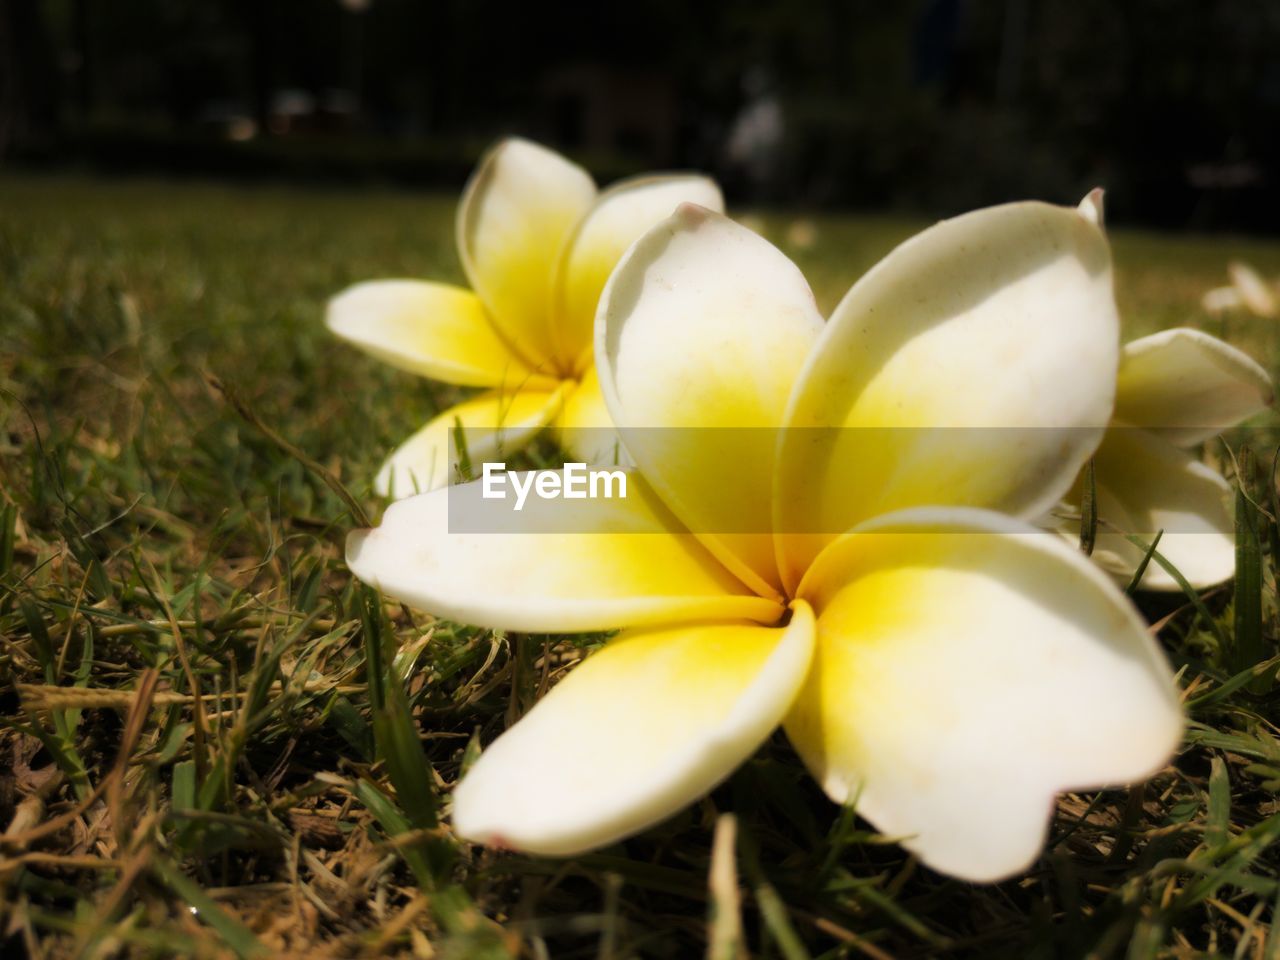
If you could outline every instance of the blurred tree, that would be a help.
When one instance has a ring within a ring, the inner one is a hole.
[[[0,160],[7,156],[11,143],[28,144],[44,152],[56,129],[59,117],[59,87],[53,48],[43,6],[21,0],[0,0]]]
[[[185,162],[192,169],[303,175],[450,177],[492,137],[514,131],[569,143],[599,171],[621,173],[658,163],[706,167],[722,172],[737,195],[815,204],[894,205],[943,213],[1032,193],[1064,201],[1099,181],[1112,187],[1117,211],[1154,222],[1275,228],[1265,211],[1280,206],[1280,5],[1271,0],[1124,0],[919,0],[894,5],[866,0],[767,0],[609,5],[583,0],[534,5],[522,0],[30,0],[0,0],[0,136],[31,161],[62,157],[138,165]],[[768,164],[729,162],[730,131],[752,97],[751,77],[764,84],[783,135]],[[254,142],[227,146],[256,129]]]

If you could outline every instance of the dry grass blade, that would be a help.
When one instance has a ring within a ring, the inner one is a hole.
[[[86,811],[125,775],[128,764],[140,735],[158,683],[159,673],[153,668],[145,671],[139,680],[137,691],[127,717],[115,763],[87,797],[71,809],[50,820],[19,832],[7,833],[0,837],[0,847],[16,849],[53,834],[67,826]]]
[[[741,903],[736,864],[736,820],[732,814],[722,814],[716,821],[710,870],[708,875],[709,913],[708,960],[743,960],[746,956],[741,919]]]

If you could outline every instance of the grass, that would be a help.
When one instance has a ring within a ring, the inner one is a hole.
[[[381,604],[347,575],[340,550],[352,511],[326,483],[237,415],[207,378],[217,376],[264,422],[346,484],[371,513],[370,478],[383,453],[456,394],[353,354],[321,329],[323,300],[349,282],[385,274],[457,279],[449,197],[38,179],[0,180],[0,831],[0,935],[7,950],[51,957],[159,956],[738,957],[744,945],[757,957],[1280,957],[1280,935],[1269,932],[1280,889],[1280,742],[1277,738],[1276,492],[1256,479],[1243,496],[1240,598],[1228,586],[1198,596],[1141,599],[1181,675],[1190,721],[1183,751],[1166,771],[1135,789],[1061,797],[1045,857],[1022,879],[977,888],[932,874],[821,797],[780,735],[705,800],[624,844],[567,862],[498,854],[457,844],[446,830],[448,794],[462,764],[520,714],[584,649],[580,638],[498,635]],[[1280,245],[1120,232],[1116,238],[1119,301],[1133,333],[1192,321],[1243,344],[1274,369],[1280,337],[1265,321],[1201,317],[1197,300],[1236,255],[1280,275]],[[856,276],[919,224],[886,219],[818,219],[818,245],[794,254],[829,308]]]

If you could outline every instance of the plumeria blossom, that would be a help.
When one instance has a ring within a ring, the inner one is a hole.
[[[461,425],[471,460],[478,461],[517,449],[550,423],[570,437],[593,438],[593,449],[571,451],[578,457],[614,462],[615,444],[604,441],[610,425],[592,363],[592,326],[598,298],[613,267],[630,243],[684,200],[721,210],[719,186],[703,176],[681,175],[639,177],[598,192],[588,173],[558,154],[523,139],[503,140],[485,156],[466,187],[457,213],[457,246],[471,290],[424,280],[394,279],[357,283],[329,301],[326,323],[333,332],[381,360],[412,373],[485,391],[442,412],[391,454],[375,478],[377,493],[401,497],[448,484],[457,458],[450,453],[450,439]]]
[[[540,501],[504,534],[451,531],[450,513],[478,493],[471,483],[393,503],[378,528],[351,534],[347,556],[354,574],[402,601],[453,619],[521,632],[623,630],[580,664],[482,754],[453,792],[453,829],[466,839],[547,855],[570,855],[616,841],[672,814],[720,782],[780,725],[822,788],[939,870],[976,881],[993,881],[1026,869],[1042,847],[1057,791],[1133,781],[1160,769],[1179,740],[1183,721],[1170,671],[1143,624],[1108,577],[1058,537],[1025,524],[1058,501],[1096,445],[1110,416],[1119,346],[1109,253],[1092,200],[1081,211],[1031,202],[991,208],[941,223],[901,245],[854,286],[825,325],[801,272],[768,242],[713,212],[687,205],[643,236],[622,259],[603,296],[596,322],[596,360],[606,405],[635,463],[627,499],[583,501],[569,530],[556,522],[564,501]]]
[[[1230,285],[1211,289],[1205,293],[1201,304],[1208,313],[1217,314],[1243,307],[1258,317],[1275,318],[1280,311],[1280,303],[1276,288],[1268,284],[1254,268],[1241,261],[1234,261],[1228,265],[1228,274],[1231,281]]]
[[[1119,369],[1114,419],[1095,456],[1095,501],[1099,525],[1093,558],[1123,581],[1131,579],[1146,552],[1125,536],[1133,533],[1149,542],[1163,530],[1156,550],[1195,588],[1207,587],[1231,578],[1235,569],[1235,536],[1231,504],[1232,488],[1222,476],[1195,456],[1191,448],[1269,407],[1274,393],[1270,376],[1251,358],[1223,341],[1193,328],[1174,328],[1135,340],[1124,346]],[[1159,563],[1150,562],[1140,585],[1151,590],[1180,590],[1180,584]],[[1057,527],[1071,540],[1079,535],[1079,522],[1060,522]],[[1078,508],[1083,478],[1068,497],[1068,505]]]

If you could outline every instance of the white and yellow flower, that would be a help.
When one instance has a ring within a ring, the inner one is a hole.
[[[1132,341],[1123,347],[1116,391],[1115,417],[1095,456],[1096,509],[1099,525],[1092,557],[1125,583],[1134,575],[1146,552],[1127,535],[1149,542],[1161,531],[1157,551],[1196,589],[1211,586],[1234,576],[1235,542],[1231,487],[1218,472],[1195,456],[1191,448],[1269,407],[1274,392],[1269,374],[1245,354],[1221,340],[1192,328],[1174,328]],[[1140,585],[1145,589],[1174,591],[1181,587],[1159,562],[1149,562]],[[1071,540],[1079,535],[1079,524],[1071,521],[1058,526]],[[1083,479],[1068,496],[1068,505],[1079,508]]]
[[[484,392],[440,413],[390,455],[375,478],[378,493],[402,497],[448,484],[454,467],[449,438],[461,424],[471,459],[478,462],[515,449],[553,422],[568,442],[590,447],[572,452],[583,459],[612,460],[609,423],[591,360],[592,330],[597,300],[613,267],[631,242],[685,200],[720,210],[723,200],[715,182],[697,175],[635,177],[599,193],[588,173],[560,155],[526,140],[508,139],[487,153],[466,187],[457,214],[457,245],[470,290],[438,282],[403,279],[368,281],[351,287],[329,301],[326,323],[333,332],[381,360],[407,371],[458,385],[484,388]]]
[[[450,512],[478,495],[474,483],[394,503],[377,529],[351,535],[347,561],[357,576],[405,602],[462,621],[521,631],[623,630],[573,671],[480,757],[454,792],[453,827],[464,838],[541,854],[569,855],[615,841],[675,812],[721,781],[781,724],[807,766],[835,802],[847,803],[938,870],[986,882],[1022,871],[1038,856],[1058,791],[1134,781],[1160,770],[1178,741],[1183,722],[1170,672],[1153,640],[1114,584],[1075,549],[1017,519],[1038,517],[1062,496],[1102,435],[1111,412],[1119,347],[1108,246],[1095,220],[1072,209],[1020,202],[938,224],[899,247],[853,287],[825,326],[799,270],[767,242],[718,215],[688,205],[637,241],[615,271],[596,317],[596,360],[606,404],[636,465],[627,499],[586,501],[563,527],[565,501],[538,501],[506,534],[450,532]]]

